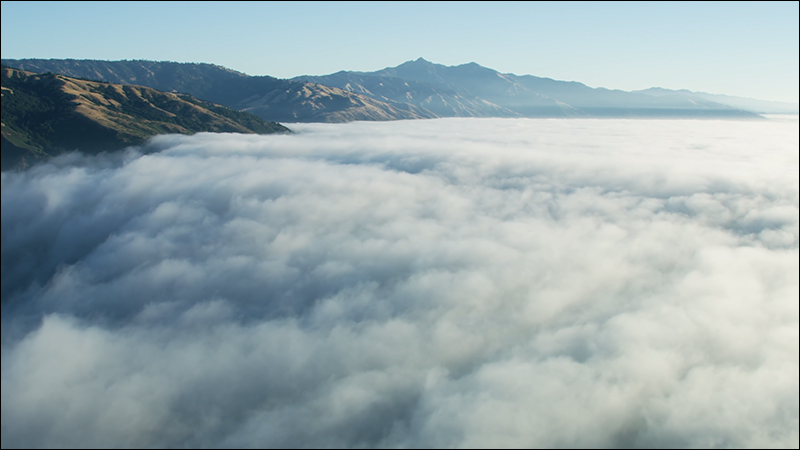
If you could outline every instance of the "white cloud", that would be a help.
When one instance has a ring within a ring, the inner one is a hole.
[[[70,155],[22,173],[2,174],[2,446],[403,447],[708,446],[797,447],[798,441],[798,121],[524,120],[456,119],[406,122],[296,125],[292,136],[197,135],[157,137],[144,149],[96,159]]]

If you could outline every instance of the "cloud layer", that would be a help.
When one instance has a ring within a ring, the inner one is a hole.
[[[2,173],[2,447],[761,447],[798,447],[798,121],[751,122],[697,121],[456,119],[384,123],[296,124],[293,136],[194,135],[156,137],[144,148],[96,158],[68,155],[24,173]]]

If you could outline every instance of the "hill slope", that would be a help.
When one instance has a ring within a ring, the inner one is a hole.
[[[45,60],[38,59],[3,60],[4,64],[27,70],[48,71],[72,76],[102,79],[113,83],[146,85],[161,90],[183,92],[239,110],[248,111],[266,120],[286,122],[342,122],[356,120],[385,120],[445,117],[534,117],[717,118],[759,119],[757,112],[745,107],[754,103],[735,101],[725,96],[684,95],[681,90],[672,95],[656,95],[652,92],[631,92],[590,87],[578,82],[568,82],[527,75],[504,74],[474,63],[446,66],[419,59],[373,72],[340,72],[322,76],[302,76],[287,80],[264,76],[251,76],[211,64],[140,61]]]
[[[293,78],[299,81],[311,81],[369,95],[373,98],[407,102],[420,107],[428,108],[430,104],[448,105],[434,110],[439,116],[522,117],[670,117],[759,118],[758,114],[708,99],[682,96],[660,97],[638,93],[589,87],[581,83],[561,81],[527,75],[504,74],[474,63],[452,66],[436,64],[421,58],[374,72],[343,72],[322,76],[304,76]]]
[[[38,159],[77,149],[87,153],[118,149],[141,143],[153,135],[169,133],[189,134],[198,132],[277,133],[290,131],[280,124],[266,122],[258,117],[194,98],[186,94],[164,93],[148,87],[115,84],[77,79],[61,75],[35,73],[2,67],[2,170],[25,166]]]
[[[236,110],[246,111],[269,121],[284,122],[343,122],[355,120],[390,120],[432,118],[435,114],[412,105],[391,105],[376,99],[345,90],[306,82],[285,80],[267,76],[251,76],[213,64],[145,61],[52,60],[34,59],[11,60],[3,59],[4,65],[35,72],[52,72],[74,77],[104,80],[113,83],[143,85],[163,91],[187,93],[197,98],[214,102]]]

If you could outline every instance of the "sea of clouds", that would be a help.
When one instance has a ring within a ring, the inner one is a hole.
[[[776,117],[766,121],[450,119],[380,123],[294,124],[294,135],[201,134],[157,136],[144,147],[97,158],[71,154],[20,173],[2,173],[2,447],[798,447],[798,120]]]

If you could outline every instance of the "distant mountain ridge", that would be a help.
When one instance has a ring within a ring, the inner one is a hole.
[[[4,65],[34,72],[51,72],[73,77],[96,79],[119,84],[136,84],[168,92],[187,93],[197,98],[214,102],[236,110],[248,112],[268,121],[279,122],[345,122],[357,120],[369,121],[431,118],[436,116],[411,105],[389,105],[366,96],[332,87],[318,85],[313,83],[280,79],[268,76],[251,76],[213,64],[144,61],[55,60],[30,59],[16,60],[2,59]]]
[[[142,143],[151,136],[168,133],[225,132],[269,134],[290,132],[280,124],[267,122],[255,116],[206,101],[197,99],[187,94],[165,93],[148,87],[116,84],[68,77],[63,75],[35,73],[4,67],[1,72],[2,80],[2,131],[1,170],[20,168],[65,151],[80,150],[85,153],[115,150]]]
[[[680,95],[692,98],[697,98],[725,104],[738,108],[747,110],[762,114],[798,114],[800,108],[797,103],[771,101],[726,95],[692,91],[684,89],[678,90],[673,90],[656,87],[632,92],[641,93],[653,96],[669,96]]]
[[[39,59],[3,60],[4,64],[23,69],[42,72],[48,71],[76,77],[95,78],[122,84],[139,84],[166,91],[182,92],[241,111],[249,112],[266,120],[280,122],[345,122],[357,120],[389,120],[446,117],[665,118],[714,118],[761,119],[760,113],[791,111],[791,106],[728,96],[680,91],[650,90],[632,92],[589,87],[581,83],[562,81],[528,75],[503,74],[473,62],[456,66],[446,66],[419,59],[373,72],[341,72],[319,76],[300,76],[287,80],[266,76],[251,76],[213,64],[142,61],[46,60]]]
[[[369,97],[393,105],[412,105],[425,110],[439,117],[521,117],[521,114],[479,98],[464,95],[454,88],[438,86],[434,86],[429,83],[415,80],[389,76],[378,76],[356,72],[348,72],[342,71],[326,76],[311,76],[295,77],[299,81],[308,81],[328,86],[332,86]]]
[[[758,118],[756,113],[714,100],[677,95],[673,96],[658,96],[641,93],[590,87],[578,82],[568,82],[526,75],[503,74],[473,62],[456,66],[445,66],[421,59],[373,72],[340,72],[323,76],[303,76],[292,78],[298,81],[310,81],[349,90],[388,101],[403,101],[432,110],[440,116],[515,117],[675,117]],[[477,103],[481,107],[469,108]]]

